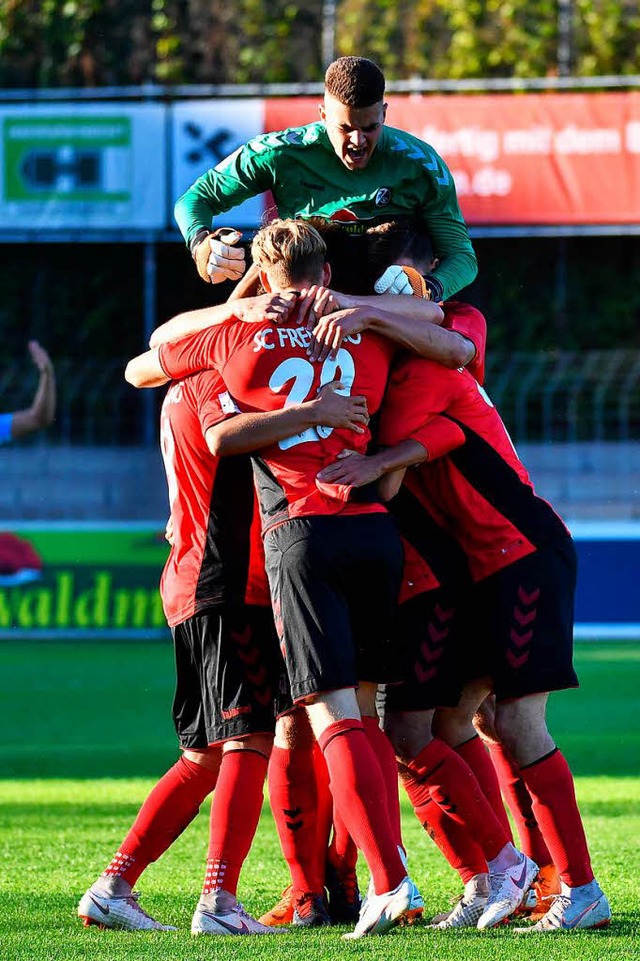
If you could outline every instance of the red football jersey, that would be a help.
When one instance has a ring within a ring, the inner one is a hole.
[[[369,413],[374,414],[380,407],[395,347],[388,339],[367,332],[347,338],[339,350],[335,360],[327,359],[321,363],[311,363],[307,356],[311,333],[302,326],[268,326],[232,322],[210,328],[175,344],[162,345],[159,356],[164,370],[172,378],[183,377],[195,371],[213,367],[218,370],[235,401],[246,411],[267,411],[280,409],[313,398],[320,387],[335,380],[340,380],[348,392],[366,396]],[[347,501],[342,490],[331,485],[316,486],[317,473],[335,460],[338,453],[347,448],[364,453],[370,440],[370,433],[319,427],[312,428],[261,451],[259,460],[263,466],[257,483],[266,529],[290,517],[318,514],[381,512],[386,509],[376,500]]]
[[[486,321],[482,313],[470,304],[454,301],[448,301],[443,304],[445,316],[442,326],[455,331],[464,336],[473,343],[477,351],[471,362],[467,365],[467,369],[480,384],[484,384],[487,329]]]
[[[223,601],[243,602],[247,585],[254,493],[251,463],[248,457],[215,458],[209,451],[204,436],[207,429],[233,413],[235,408],[218,373],[205,370],[169,387],[162,406],[160,438],[168,485],[173,534],[173,544],[161,578],[160,590],[168,623],[172,627],[205,608]],[[251,563],[254,597],[259,591],[260,569],[264,586],[267,578],[258,556]]]
[[[526,469],[519,459],[501,418],[483,389],[467,370],[449,370],[434,362],[406,356],[393,372],[382,409],[379,434],[380,443],[389,447],[408,438],[416,440],[429,451],[429,460],[406,474],[405,484],[426,511],[460,543],[467,557],[474,581],[482,579],[533,551],[545,541],[560,534],[568,536],[567,529],[548,503],[536,495]]]

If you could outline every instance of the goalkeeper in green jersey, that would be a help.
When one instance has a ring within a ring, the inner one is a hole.
[[[210,283],[239,279],[246,272],[245,250],[236,244],[242,235],[228,228],[214,229],[211,224],[217,214],[233,209],[250,197],[271,190],[281,218],[318,218],[339,221],[353,233],[380,222],[406,217],[421,221],[431,237],[440,265],[425,278],[429,294],[436,302],[448,298],[473,281],[477,272],[477,261],[457,199],[454,181],[445,163],[431,146],[410,134],[385,125],[384,75],[377,65],[365,58],[343,56],[330,65],[325,76],[325,92],[318,122],[258,136],[201,176],[177,201],[174,215],[202,278]],[[398,291],[405,275],[391,267],[383,279],[380,291]]]

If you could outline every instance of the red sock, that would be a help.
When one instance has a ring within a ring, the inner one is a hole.
[[[457,746],[455,750],[467,764],[475,776],[483,793],[487,799],[495,814],[508,836],[509,841],[513,841],[512,831],[501,793],[498,777],[490,755],[480,737],[477,735]]]
[[[430,798],[427,790],[425,799],[414,808],[415,813],[424,828],[452,868],[458,872],[465,885],[476,874],[488,872],[488,867],[481,848],[473,839],[468,830],[458,823]]]
[[[335,807],[334,806],[333,819],[333,837],[328,853],[328,857],[332,865],[337,868],[351,869],[355,869],[357,862],[358,850],[347,828]]]
[[[223,889],[235,895],[240,871],[250,849],[257,828],[263,801],[263,790],[268,760],[263,754],[253,750],[237,750],[224,753],[211,809],[210,835],[206,874],[202,894],[206,895],[212,891]]]
[[[571,888],[589,883],[594,877],[583,826],[576,800],[573,778],[566,760],[559,750],[555,749],[552,753],[521,769],[521,776],[531,796],[537,820],[561,880]]]
[[[416,776],[406,787],[412,802],[415,791],[419,801],[424,801],[424,795],[415,789],[415,782],[428,789],[431,798],[456,821],[464,826],[481,847],[486,862],[492,860],[510,840],[484,795],[473,773],[459,755],[442,740],[435,738],[405,767]]]
[[[363,853],[371,874],[376,894],[395,889],[404,877],[405,873],[388,818],[386,789],[378,761],[370,746],[361,721],[353,718],[331,723],[318,739],[326,760],[330,777],[330,786],[338,812],[357,846]]]
[[[386,735],[379,725],[378,717],[363,716],[362,720],[366,735],[380,765],[385,784],[387,799],[387,810],[394,837],[396,844],[402,846],[401,820],[398,784],[398,768],[394,748]]]
[[[505,798],[516,825],[521,850],[541,867],[551,864],[552,858],[541,832],[532,807],[532,799],[522,779],[520,769],[504,745],[500,743],[492,742],[489,747],[491,758]]]
[[[313,744],[313,761],[316,785],[317,799],[316,840],[316,852],[317,863],[321,866],[322,892],[324,885],[324,875],[332,826],[334,805],[329,783],[329,774],[324,756],[317,742]]]
[[[273,746],[268,769],[268,783],[270,803],[284,857],[288,864],[294,889],[304,892],[322,893],[324,886],[324,865],[326,846],[325,842],[321,860],[318,855],[319,847],[318,800],[316,774],[313,747],[297,747],[291,750]]]
[[[202,803],[215,787],[217,773],[185,758],[181,757],[158,782],[145,800],[131,828],[113,859],[103,873],[104,876],[120,876],[133,886],[148,865],[158,859],[170,846],[196,816]]]

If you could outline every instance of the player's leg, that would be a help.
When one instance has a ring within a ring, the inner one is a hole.
[[[405,883],[405,872],[393,838],[387,810],[386,789],[380,766],[365,734],[354,689],[358,680],[349,597],[365,592],[378,616],[376,629],[387,639],[401,572],[401,548],[391,521],[385,514],[362,517],[316,517],[292,520],[268,533],[265,541],[267,568],[274,605],[280,612],[279,628],[285,649],[293,699],[306,704],[310,722],[327,764],[335,806],[357,846],[362,850],[374,879],[376,898],[386,894],[388,904],[373,903],[373,909],[381,908],[373,920],[359,921],[355,935],[384,931],[407,912],[410,882]]]
[[[327,914],[323,902],[325,870],[332,806],[325,763],[312,732],[304,708],[298,708],[278,719],[275,739],[268,770],[269,798],[284,857],[289,867],[292,884],[286,889],[280,902],[260,919],[262,923],[274,926],[291,923],[307,926],[318,926],[327,923]]]
[[[402,838],[397,766],[395,752],[392,744],[387,735],[381,726],[376,704],[378,685],[370,683],[362,682],[357,691],[357,698],[363,724],[367,738],[378,760],[384,780],[387,803],[387,811],[393,835],[396,845],[404,850]]]
[[[242,739],[225,742],[219,776],[211,808],[209,844],[205,876],[201,895],[192,920],[192,934],[262,934],[273,933],[273,929],[263,925],[248,914],[237,898],[238,879],[256,832],[262,807],[263,791],[272,739],[270,734],[254,734]]]
[[[172,926],[161,925],[141,907],[133,886],[147,866],[163,854],[196,816],[202,803],[215,786],[220,759],[219,749],[201,751],[185,751],[178,761],[162,777],[145,800],[131,828],[115,854],[101,875],[81,899],[78,908],[78,915],[86,925],[132,930],[174,930]]]
[[[531,797],[535,814],[559,875],[561,886],[560,893],[550,905],[549,911],[531,927],[523,930],[549,931],[608,926],[611,915],[609,905],[593,874],[584,828],[576,799],[573,778],[566,760],[551,738],[545,720],[547,694],[537,694],[497,706],[496,723],[499,734],[519,764],[520,775]]]
[[[268,934],[274,932],[248,915],[237,898],[238,880],[257,828],[263,801],[263,791],[275,723],[274,705],[277,655],[277,643],[270,611],[258,608],[225,606],[219,621],[217,638],[210,626],[201,633],[209,641],[203,656],[204,669],[202,698],[207,705],[209,743],[223,743],[221,766],[211,808],[209,844],[203,889],[192,919],[192,934]]]
[[[452,845],[458,849],[453,862],[462,872],[470,891],[450,920],[458,926],[470,925],[476,922],[486,902],[488,865],[505,864],[517,871],[522,858],[492,810],[470,768],[446,742],[432,733],[432,721],[435,707],[452,707],[458,703],[461,690],[461,667],[464,661],[461,639],[458,593],[450,589],[440,588],[422,593],[400,605],[398,631],[406,646],[405,681],[401,686],[388,688],[385,725],[396,751],[402,782],[420,821],[429,825],[442,850],[451,857]],[[452,821],[458,828],[447,829]],[[477,875],[477,881],[470,885],[471,878]]]
[[[354,932],[356,937],[385,931],[411,912],[415,899],[415,887],[406,874],[390,822],[385,781],[361,720],[354,690],[350,688],[319,695],[306,705],[310,721],[326,760],[336,809],[352,838],[365,857],[372,879],[372,895],[367,901]]]
[[[527,900],[526,911],[530,920],[537,921],[547,912],[552,897],[560,892],[560,883],[557,871],[533,811],[531,796],[524,785],[519,767],[508,748],[499,740],[495,727],[495,698],[492,694],[483,701],[473,719],[473,724],[489,752],[503,795],[516,826],[520,849],[540,867],[531,890],[532,899]]]
[[[333,924],[355,924],[359,917],[362,900],[357,875],[358,850],[344,822],[334,806],[332,818],[332,837],[327,853],[325,880],[329,913]]]
[[[496,728],[498,735],[519,766],[522,779],[532,799],[535,815],[561,880],[561,892],[546,915],[529,930],[548,931],[605,926],[610,921],[610,910],[606,898],[594,878],[582,821],[576,800],[573,779],[567,762],[555,745],[546,725],[547,692],[577,686],[577,680],[572,664],[573,624],[573,599],[575,587],[575,550],[569,537],[564,538],[511,565],[496,576],[495,634],[499,642],[498,656],[495,662]]]
[[[434,722],[434,731],[454,749],[465,761],[474,773],[482,790],[509,837],[513,840],[510,824],[501,793],[500,783],[490,754],[474,725],[475,720],[482,705],[486,703],[491,689],[491,679],[485,676],[473,678],[465,683],[459,703],[455,707],[438,710]]]
[[[184,753],[158,782],[144,802],[130,830],[102,874],[83,897],[78,907],[78,915],[85,923],[130,930],[165,929],[144,911],[131,890],[146,867],[161,856],[196,816],[202,803],[215,787],[221,760],[221,749],[209,747],[205,705],[201,699],[202,663],[198,626],[189,620],[172,628],[176,668],[176,689],[173,705],[173,720]]]

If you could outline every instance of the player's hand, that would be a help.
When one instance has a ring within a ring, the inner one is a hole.
[[[353,487],[361,487],[378,480],[381,475],[381,470],[374,458],[363,455],[345,448],[339,455],[336,461],[318,473],[317,478],[320,482]]]
[[[302,288],[299,293],[298,316],[299,323],[305,325],[308,330],[313,330],[320,318],[328,313],[338,310],[340,306],[336,293],[328,288],[318,285],[313,285],[308,288]]]
[[[260,323],[267,322],[278,325],[286,322],[295,311],[300,297],[296,291],[278,293],[269,293],[247,298],[233,303],[238,305],[236,312],[239,319],[248,323]]]
[[[313,329],[311,341],[308,351],[309,358],[312,362],[317,361],[322,362],[328,357],[335,359],[340,346],[346,338],[359,333],[367,327],[370,317],[370,313],[365,307],[356,306],[347,309],[335,311],[320,318]]]
[[[28,349],[34,364],[40,373],[49,372],[53,371],[53,364],[46,350],[41,346],[37,340],[32,340],[28,342]]]
[[[413,291],[408,278],[402,267],[398,265],[390,265],[374,284],[375,291],[379,294],[387,293],[392,294],[403,294],[412,295]]]
[[[366,398],[360,395],[350,395],[344,392],[348,389],[339,381],[333,381],[321,387],[316,398],[310,402],[314,407],[317,418],[317,425],[327,427],[349,429],[361,434],[364,433],[369,420]]]
[[[213,232],[202,240],[194,249],[193,254],[199,274],[202,279],[210,283],[218,283],[228,279],[236,281],[243,275],[246,269],[245,250],[241,247],[235,246],[241,238],[242,234],[237,230],[221,228]]]

